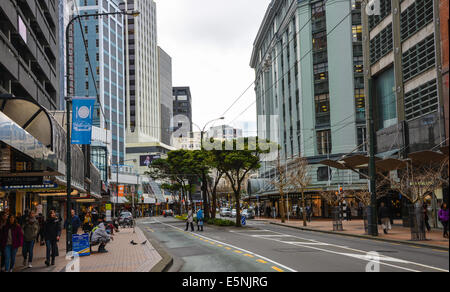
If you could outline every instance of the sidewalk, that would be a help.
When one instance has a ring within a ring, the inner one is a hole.
[[[343,221],[343,227],[344,231],[340,232],[333,232],[333,224],[332,220],[326,219],[317,219],[307,223],[307,227],[303,227],[303,220],[291,219],[282,224],[280,219],[260,218],[256,217],[254,221],[265,221],[276,224],[307,230],[331,233],[346,235],[361,236],[365,236],[364,224],[363,220]],[[433,229],[429,232],[426,233],[427,241],[411,241],[411,234],[410,229],[402,226],[402,220],[395,220],[392,228],[387,235],[383,233],[381,226],[379,224],[379,233],[378,240],[395,241],[407,243],[413,243],[418,245],[422,244],[444,248],[449,248],[449,239],[443,238],[443,231],[438,229]]]
[[[120,229],[120,232],[114,234],[114,241],[111,241],[105,248],[110,252],[103,254],[97,254],[98,246],[93,247],[93,253],[89,256],[80,258],[80,272],[148,272],[163,259],[145,237],[141,229],[136,226],[134,234],[132,229]],[[57,257],[55,266],[46,267],[45,263],[45,258],[46,250],[45,246],[35,245],[34,251],[33,268],[29,269],[22,266],[23,261],[22,248],[19,249],[17,254],[15,272],[64,272],[67,264],[71,262],[65,259],[66,252],[65,249],[65,233],[64,231],[59,243],[59,257]],[[130,243],[132,240],[139,245],[133,245]],[[143,241],[147,242],[142,246]]]

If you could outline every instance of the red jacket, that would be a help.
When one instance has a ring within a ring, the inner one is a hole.
[[[21,228],[20,225],[12,226],[8,224],[4,226],[0,232],[0,246],[3,250],[6,246],[6,245],[8,237],[8,233],[9,229],[11,229],[12,241],[12,246],[15,250],[16,249],[20,247],[23,246],[23,233]]]

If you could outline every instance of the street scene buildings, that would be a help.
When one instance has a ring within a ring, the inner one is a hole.
[[[252,1],[251,7],[239,8],[238,1],[229,1],[230,7],[245,10],[245,26],[253,25],[250,35],[241,28],[226,32],[233,24],[219,24],[222,18],[212,12],[207,18],[199,7],[192,14],[206,23],[190,24],[188,14],[154,0],[1,0],[0,5],[0,248],[2,271],[62,271],[66,269],[65,253],[90,254],[82,259],[80,271],[142,272],[155,271],[197,272],[368,271],[373,250],[393,249],[392,243],[400,245],[394,259],[379,253],[375,271],[448,271],[449,83],[448,0],[282,0]],[[248,54],[243,56],[236,47],[216,49],[232,70],[209,57],[215,40],[228,37],[245,42],[237,34],[241,33],[254,42],[244,44]],[[221,91],[246,89],[229,81],[239,70],[250,71],[251,85],[236,99],[226,98],[227,108],[222,108]],[[172,11],[173,35],[159,33],[159,6]],[[250,96],[253,104],[232,121],[229,112],[242,111],[239,101]],[[176,33],[181,24],[194,30],[185,39]],[[200,55],[185,41],[205,43]],[[185,50],[196,65],[182,67]],[[230,55],[235,60],[248,60],[239,68],[231,66]],[[40,223],[31,237],[28,232],[36,217]],[[251,121],[243,116],[252,106],[256,108]],[[55,245],[59,248],[61,257],[49,256]],[[55,228],[55,238],[49,239],[47,228]],[[253,9],[261,12],[260,18],[248,16]],[[105,231],[101,240],[96,241],[98,228]],[[26,250],[35,248],[35,263]],[[201,76],[202,84],[194,83],[192,76]],[[86,141],[74,140],[75,135],[85,135]],[[165,40],[176,37],[176,47]],[[256,124],[255,130],[237,125],[245,125]]]

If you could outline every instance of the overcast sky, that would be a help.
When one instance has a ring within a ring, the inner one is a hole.
[[[270,0],[154,0],[157,4],[158,32],[158,44],[172,57],[173,73],[173,86],[190,86],[193,100],[193,121],[202,128],[208,121],[220,117],[233,102],[254,81],[255,73],[249,66],[253,43]],[[250,132],[246,135],[256,135],[256,108],[254,104],[243,116],[238,115],[256,100],[253,86],[226,115],[225,123],[228,124],[238,116],[234,126],[242,126],[246,123],[250,123]],[[199,130],[194,125],[194,131]],[[215,125],[223,124],[219,122]]]

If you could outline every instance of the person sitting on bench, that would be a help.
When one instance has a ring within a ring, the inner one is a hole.
[[[108,234],[104,224],[105,216],[103,215],[98,218],[98,220],[99,224],[92,230],[91,237],[91,246],[98,245],[99,245],[98,253],[104,253],[108,252],[105,248],[107,243],[109,243],[112,239],[113,241],[113,237]]]

